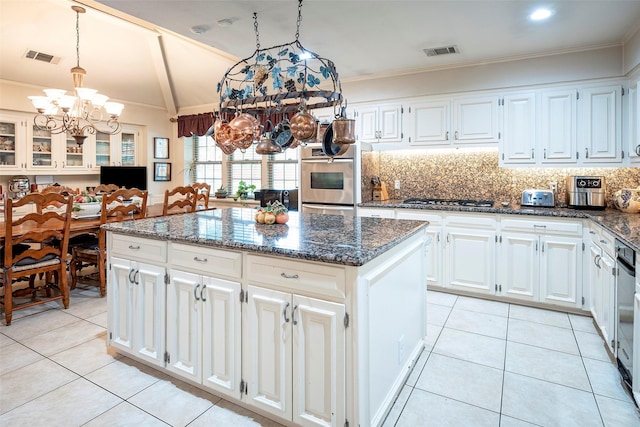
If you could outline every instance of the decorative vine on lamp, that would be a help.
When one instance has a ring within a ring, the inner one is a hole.
[[[66,95],[66,91],[62,89],[44,89],[46,96],[28,96],[38,113],[34,118],[34,124],[39,129],[48,131],[55,134],[66,133],[73,137],[78,145],[82,145],[87,136],[99,132],[115,135],[122,130],[118,118],[125,105],[115,102],[106,102],[109,98],[93,89],[83,87],[83,82],[86,71],[80,66],[79,53],[80,36],[79,31],[79,13],[85,13],[85,9],[79,6],[71,6],[72,10],[76,12],[76,66],[71,69],[74,86],[74,95]],[[107,127],[98,128],[97,124],[103,124]]]

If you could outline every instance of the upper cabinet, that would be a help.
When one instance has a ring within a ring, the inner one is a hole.
[[[21,116],[0,112],[0,172],[18,172],[23,171],[26,167],[26,153],[24,141],[26,141],[26,130],[27,122],[25,118]]]
[[[582,153],[584,154],[583,163],[619,163],[622,159],[622,88],[619,84],[614,86],[590,87],[582,89],[582,119],[580,123],[581,139],[583,146]]]
[[[626,120],[624,144],[629,155],[629,159],[630,163],[635,165],[640,163],[640,96],[638,96],[638,90],[640,86],[640,81],[636,81],[629,89],[629,95],[627,101],[627,110],[628,114],[624,116]]]
[[[100,166],[134,166],[139,164],[139,160],[138,147],[141,142],[141,132],[139,128],[129,125],[123,127],[122,132],[115,135],[111,135],[101,132],[97,132],[93,139],[92,150],[90,154],[90,168],[100,171]]]
[[[498,125],[498,97],[494,95],[480,97],[459,97],[453,99],[453,124],[452,129],[454,142],[462,144],[489,143],[498,142],[500,137]]]
[[[396,103],[390,104],[370,104],[359,106],[355,108],[355,116],[357,129],[356,136],[357,140],[367,143],[399,143],[403,141],[403,108],[402,104]]]
[[[542,152],[541,163],[546,164],[558,163],[565,164],[574,164],[577,160],[577,104],[578,92],[574,89],[541,90],[540,121],[539,145]]]
[[[503,119],[504,137],[500,144],[501,150],[501,159],[510,163],[531,164],[535,164],[536,120],[536,96],[535,92],[526,92],[505,95],[502,101],[503,105]]]

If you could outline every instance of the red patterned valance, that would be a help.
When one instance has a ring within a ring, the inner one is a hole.
[[[213,123],[213,113],[202,113],[192,115],[178,116],[177,120],[178,124],[178,137],[190,137],[193,135],[204,136]]]

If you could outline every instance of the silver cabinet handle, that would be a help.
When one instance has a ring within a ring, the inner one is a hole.
[[[637,145],[635,148],[636,155],[640,156],[640,145]]]
[[[293,325],[297,325],[297,321],[295,319],[295,313],[298,307],[298,305],[297,305],[293,307],[292,315]]]
[[[446,138],[444,139],[449,140],[449,131],[446,131]],[[640,146],[639,147],[640,149]]]
[[[200,286],[200,284],[197,284],[195,288],[194,289],[194,295],[195,301],[199,301],[201,299],[199,298],[198,297],[197,292]]]
[[[139,274],[139,270],[136,269],[135,271],[134,278],[134,284],[138,285],[139,284],[138,279],[137,280]]]
[[[605,244],[607,243],[607,241],[603,239],[602,240],[601,238],[600,243]]]
[[[585,148],[586,154],[585,153],[587,160],[589,157],[589,152],[588,148],[589,147]]]
[[[288,279],[298,279],[299,277],[299,275],[298,274],[290,275],[286,275],[288,274],[284,273],[285,272],[281,273],[281,277]]]
[[[597,234],[596,233],[595,231],[591,230],[588,232],[593,235]]]
[[[287,309],[289,308],[290,304],[291,303],[287,302],[283,310],[283,317],[285,322],[287,323],[291,320],[287,317]]]
[[[128,279],[130,283],[134,283],[134,280],[131,275],[136,271],[134,269],[130,269],[128,276]]]
[[[200,294],[200,299],[203,301],[201,302],[206,302],[206,295],[205,293],[206,287],[203,283]]]
[[[534,159],[535,155],[534,157],[534,150],[532,147],[531,152],[531,159]]]
[[[192,259],[197,262],[204,263],[208,262],[208,259],[206,258],[200,258],[196,256]]]
[[[55,166],[53,167],[58,168],[57,161],[54,161]]]
[[[138,245],[129,245],[128,249],[129,248],[131,250],[139,250],[140,248],[140,246]]]
[[[600,256],[602,255],[597,255],[594,260],[595,263],[598,268],[600,269],[601,267],[600,261],[602,257]]]
[[[533,227],[536,228],[546,228],[546,225],[544,225],[534,224]]]
[[[543,151],[543,156],[545,160],[547,158],[546,147]]]
[[[458,133],[457,129],[454,133],[454,139],[457,140],[458,140]]]

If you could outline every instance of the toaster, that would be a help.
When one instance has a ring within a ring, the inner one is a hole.
[[[521,206],[540,207],[555,207],[555,200],[554,194],[552,190],[527,189],[522,192]]]

